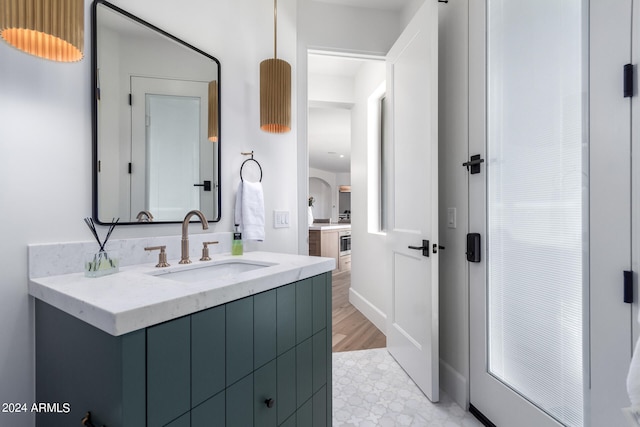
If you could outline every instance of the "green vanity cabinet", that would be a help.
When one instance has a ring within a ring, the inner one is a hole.
[[[76,425],[87,411],[91,411],[94,425],[133,427],[243,426],[328,427],[331,422],[331,274],[325,273],[120,336],[112,336],[41,301],[36,300],[36,393],[38,402],[70,403],[71,413],[37,413],[37,425],[49,427]]]

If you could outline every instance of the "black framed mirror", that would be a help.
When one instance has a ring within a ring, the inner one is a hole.
[[[96,0],[92,6],[92,65],[93,217],[99,224],[110,223],[113,218],[120,218],[119,224],[176,223],[182,221],[186,213],[193,209],[201,210],[210,222],[219,221],[221,209],[220,176],[220,63],[217,59],[143,20],[106,1]]]

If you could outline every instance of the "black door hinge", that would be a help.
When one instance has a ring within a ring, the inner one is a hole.
[[[623,282],[623,299],[624,303],[633,304],[633,271],[624,271],[623,274],[624,279]]]
[[[634,93],[634,68],[633,64],[625,64],[623,70],[623,93],[624,97],[633,97]]]
[[[128,97],[128,102],[131,107],[132,104],[132,94],[130,93]]]
[[[480,173],[480,166],[484,161],[479,154],[478,155],[474,155],[470,157],[470,161],[463,163],[462,166],[465,166],[470,173],[471,174],[475,174]]]
[[[130,161],[128,164],[128,173],[131,174],[132,172],[132,164]]]

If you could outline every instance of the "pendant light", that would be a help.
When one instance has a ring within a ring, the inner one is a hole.
[[[274,58],[262,61],[260,65],[260,125],[262,130],[272,133],[284,133],[290,131],[291,127],[291,68],[290,64],[283,60],[277,58],[277,0],[274,0]]]
[[[61,62],[73,62],[81,60],[83,56],[84,40],[84,0],[0,0],[0,36],[9,44],[27,53],[43,58]]]
[[[218,125],[218,90],[217,81],[215,80],[208,83],[208,137],[209,141],[214,142],[218,141],[219,126]]]

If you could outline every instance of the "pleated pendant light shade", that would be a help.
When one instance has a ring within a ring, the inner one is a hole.
[[[209,82],[208,89],[208,137],[209,141],[214,142],[218,141],[219,128],[218,119],[218,90],[217,81],[213,81]]]
[[[74,62],[83,58],[84,38],[84,0],[0,0],[0,36],[9,44],[27,53],[47,59],[63,62]]]
[[[283,60],[277,58],[277,0],[274,0],[274,58],[262,61],[260,65],[260,125],[262,130],[272,133],[284,133],[290,131],[291,127],[291,68],[290,64]]]

